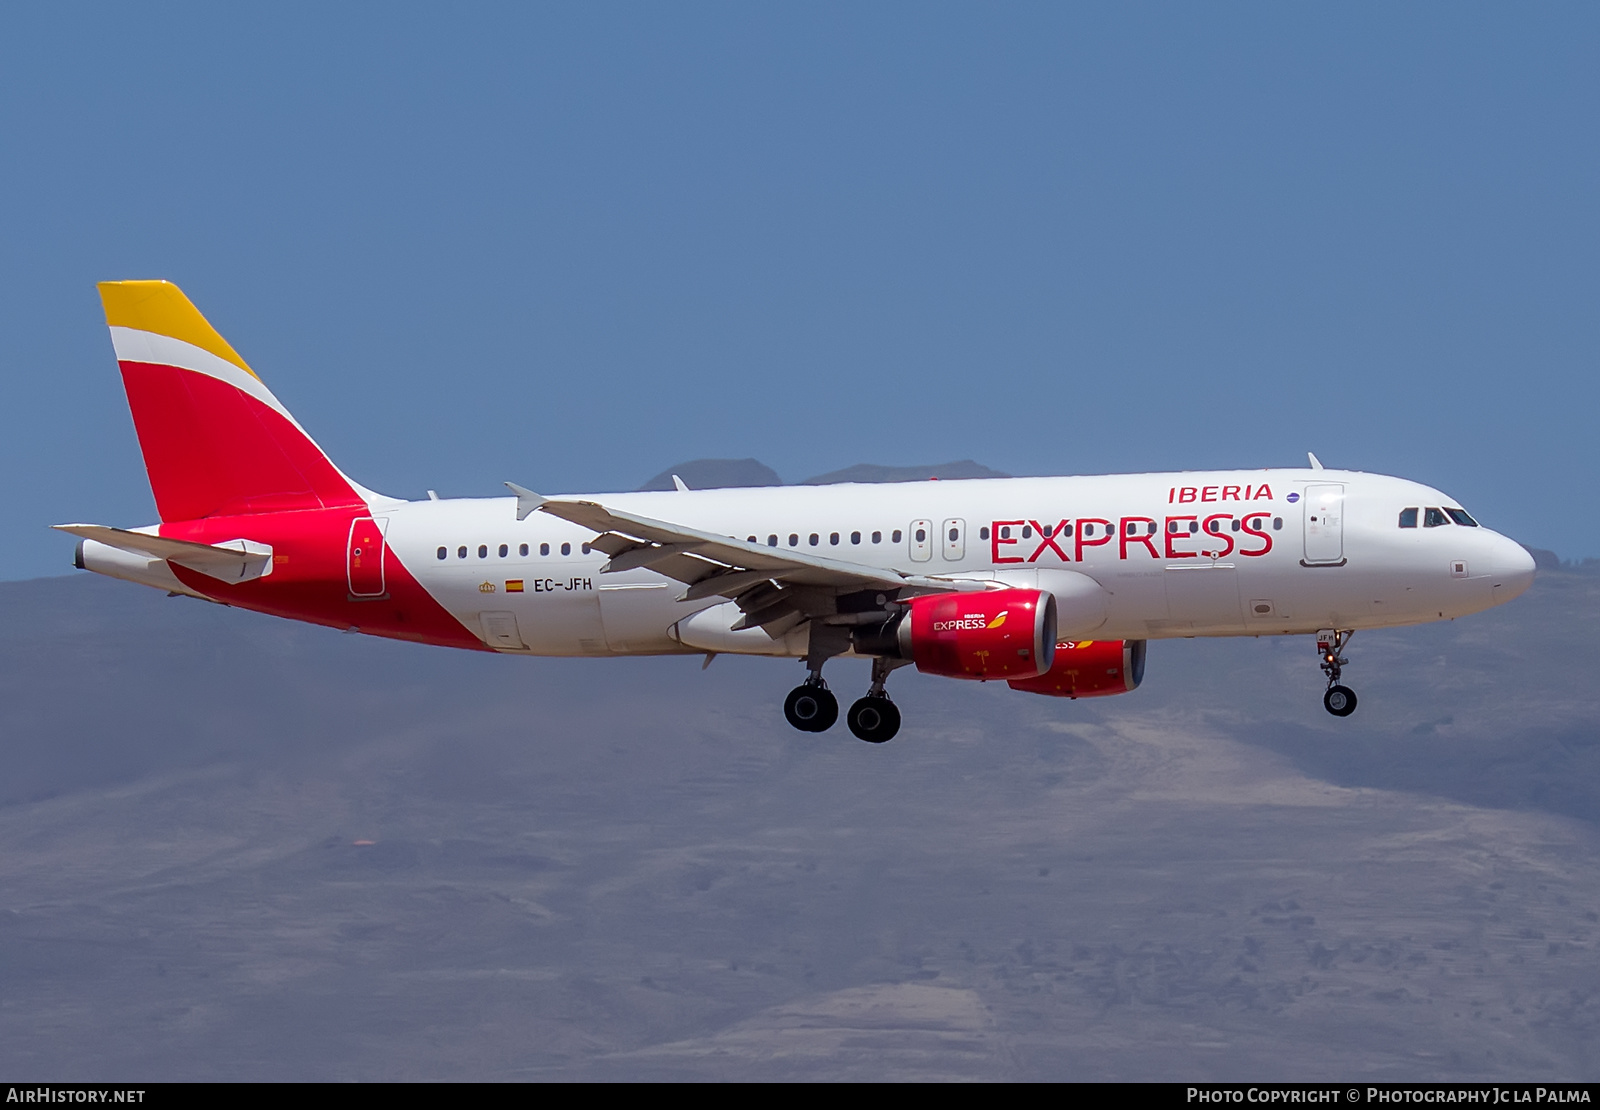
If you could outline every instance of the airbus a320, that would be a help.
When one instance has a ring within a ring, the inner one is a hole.
[[[130,529],[80,523],[56,526],[79,537],[77,567],[213,602],[371,635],[481,651],[544,657],[742,653],[804,660],[808,677],[787,696],[783,713],[797,730],[821,733],[836,724],[840,707],[822,672],[837,656],[870,662],[869,686],[846,714],[849,731],[872,744],[892,739],[902,721],[886,682],[903,665],[946,678],[1004,682],[1017,691],[1072,699],[1126,693],[1141,685],[1148,640],[1179,637],[1314,635],[1328,712],[1347,717],[1357,700],[1342,678],[1352,632],[1451,619],[1502,604],[1530,587],[1536,564],[1523,546],[1481,525],[1444,492],[1399,478],[1323,468],[1249,470],[700,490],[547,497],[509,481],[503,498],[404,500],[373,493],[340,470],[176,286],[164,281],[124,281],[98,287],[161,523]]]

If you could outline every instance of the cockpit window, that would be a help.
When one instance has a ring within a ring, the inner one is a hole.
[[[1418,524],[1419,508],[1415,507],[1408,507],[1400,511],[1398,524],[1400,528],[1416,528]]]
[[[1430,528],[1447,525],[1452,522],[1439,508],[1429,507],[1425,509],[1424,527]]]
[[[1456,524],[1468,527],[1478,527],[1477,522],[1467,513],[1462,509],[1446,507],[1445,511]]]

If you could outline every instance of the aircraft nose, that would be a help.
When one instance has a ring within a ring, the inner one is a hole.
[[[1509,600],[1525,592],[1534,581],[1536,564],[1532,555],[1520,544],[1504,536],[1498,536],[1491,562],[1494,597],[1497,603]]]

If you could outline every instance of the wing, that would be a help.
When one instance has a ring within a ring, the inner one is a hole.
[[[601,574],[646,567],[688,586],[679,599],[686,601],[721,595],[735,600],[745,615],[735,628],[763,627],[775,637],[809,618],[828,624],[866,624],[884,619],[892,602],[920,594],[984,589],[983,582],[913,575],[791,550],[782,550],[614,509],[595,501],[545,498],[512,483],[505,483],[517,496],[518,520],[535,511],[545,512],[598,533],[589,545],[611,556]]]

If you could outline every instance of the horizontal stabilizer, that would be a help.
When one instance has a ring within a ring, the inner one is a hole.
[[[236,539],[213,545],[168,538],[143,532],[89,524],[65,524],[52,526],[58,530],[123,551],[169,562],[222,581],[231,582],[248,581],[271,573],[273,549],[268,545],[244,539]]]

